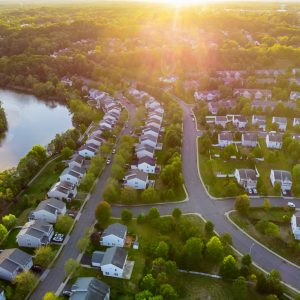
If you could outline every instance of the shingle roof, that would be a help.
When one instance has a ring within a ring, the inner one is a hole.
[[[111,235],[111,234],[121,238],[124,238],[127,231],[127,226],[124,225],[119,223],[115,223],[110,225],[103,231],[102,236],[102,237],[106,236]]]
[[[106,249],[101,265],[113,264],[115,266],[116,266],[121,269],[123,269],[125,263],[127,258],[127,252],[125,249],[118,247],[113,247]]]
[[[233,137],[232,133],[228,132],[222,132],[224,133],[219,133],[219,140],[233,141]]]
[[[257,133],[243,133],[242,135],[244,140],[247,141],[252,141],[254,142],[258,140]]]
[[[0,267],[4,268],[10,272],[14,272],[14,271],[27,265],[30,260],[32,259],[30,255],[25,252],[21,251],[20,249],[14,248],[12,249],[7,249],[3,250],[0,254]]]
[[[254,169],[238,169],[239,175],[242,180],[247,180],[251,179],[251,180],[255,181],[257,180],[256,175],[256,173]]]
[[[276,142],[281,143],[282,141],[282,135],[274,133],[269,133],[267,136],[269,137],[269,141],[272,142]]]
[[[141,158],[140,158],[138,162],[138,164],[146,163],[152,166],[155,166],[156,164],[156,160],[150,157],[146,156]]]
[[[137,169],[133,169],[135,170],[130,170],[126,173],[125,177],[127,177],[127,180],[134,179],[136,178],[141,180],[142,181],[146,182],[148,178],[148,174]]]
[[[276,181],[284,181],[289,180],[287,181],[292,181],[291,173],[289,171],[281,170],[272,170],[274,174],[274,177]]]

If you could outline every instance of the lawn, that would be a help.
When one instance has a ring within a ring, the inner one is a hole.
[[[39,199],[44,199],[45,195],[54,183],[58,180],[59,176],[63,170],[64,169],[64,165],[62,164],[63,158],[60,156],[50,163],[38,177],[33,182],[26,190],[24,193],[25,194],[29,196],[33,196]]]
[[[22,229],[18,228],[14,228],[16,229],[12,229],[6,238],[1,244],[1,248],[3,249],[18,248],[18,245],[16,241],[16,237],[20,231]]]
[[[248,216],[241,216],[236,212],[230,213],[230,218],[240,227],[257,240],[268,247],[268,248],[277,253],[283,257],[299,265],[300,267],[300,243],[294,240],[290,227],[290,223],[283,220],[283,216],[287,216],[289,221],[292,214],[292,212],[286,208],[281,208],[275,207],[266,212],[263,208],[251,208],[249,212]],[[279,226],[280,232],[280,237],[273,237],[262,233],[256,230],[255,225],[258,221],[263,219],[272,222]]]
[[[183,290],[183,294],[181,298],[183,300],[200,300],[204,299],[217,300],[233,300],[233,294],[231,284],[223,281],[220,279],[216,279],[197,275],[187,274],[179,274],[179,280],[182,285]],[[255,292],[253,288],[249,288],[248,297],[250,299],[255,299],[257,300],[264,299],[266,298]]]

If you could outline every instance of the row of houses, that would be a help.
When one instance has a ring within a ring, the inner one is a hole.
[[[136,160],[132,162],[131,169],[125,174],[124,181],[124,186],[131,187],[135,189],[146,189],[149,182],[148,174],[154,174],[158,172],[158,168],[154,154],[156,149],[161,149],[162,146],[158,143],[159,136],[162,131],[162,125],[164,110],[160,103],[152,97],[146,101],[145,105],[148,112],[148,116],[145,125],[142,129],[142,133],[139,138],[139,143],[135,145],[135,150]]]
[[[218,125],[224,128],[230,123],[239,129],[243,129],[245,128],[247,124],[256,125],[257,125],[259,129],[265,131],[266,129],[266,123],[267,125],[266,117],[262,115],[252,115],[250,122],[249,121],[247,117],[243,115],[236,115],[228,114],[224,116],[206,116],[206,122],[207,124],[211,124]],[[271,122],[273,124],[277,124],[280,131],[285,132],[287,128],[288,123],[288,119],[285,117],[272,117]],[[293,118],[293,122],[292,123],[293,127],[299,125],[300,125],[300,118]]]
[[[267,89],[251,89],[240,88],[236,89],[233,89],[233,91],[232,96],[236,98],[241,97],[243,97],[249,99],[258,100],[262,100],[266,101],[271,100],[272,96],[272,91]],[[194,96],[195,100],[202,100],[207,101],[209,102],[214,100],[218,100],[221,98],[221,94],[219,90],[210,90],[206,91],[195,91]],[[300,98],[300,92],[295,91],[291,91],[289,99],[293,101],[299,100]]]
[[[236,169],[234,173],[234,176],[239,184],[246,190],[248,191],[252,190],[256,191],[258,176],[259,178],[259,173],[254,169]],[[285,170],[275,170],[271,169],[269,177],[272,185],[273,187],[277,183],[279,184],[284,195],[287,192],[291,191],[292,185],[292,177],[290,172]]]
[[[259,144],[258,139],[259,135],[257,134],[259,133],[251,132],[242,133],[241,140],[242,141],[236,141],[234,140],[234,136],[232,132],[222,132],[218,134],[218,144],[214,146],[223,147],[225,147],[231,144],[240,144],[245,147],[255,147]],[[273,132],[270,132],[265,135],[265,140],[267,148],[272,149],[281,149],[282,147],[282,134]],[[295,139],[297,139],[297,136],[294,136]]]

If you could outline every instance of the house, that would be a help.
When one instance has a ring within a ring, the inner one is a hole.
[[[216,116],[215,119],[215,125],[219,125],[223,127],[224,128],[225,128],[227,123],[228,123],[227,117],[225,116]]]
[[[150,157],[144,156],[146,157],[143,157],[138,160],[136,168],[143,172],[148,173],[155,174],[156,168],[156,160]]]
[[[264,132],[266,129],[266,117],[264,116],[256,115],[252,115],[252,123],[253,125],[257,124],[259,129],[263,130]]]
[[[267,148],[274,149],[281,149],[282,147],[282,135],[277,133],[271,133],[271,132],[266,135],[266,142]]]
[[[81,174],[74,171],[73,170],[73,169],[66,168],[60,176],[59,178],[61,182],[68,182],[74,185],[76,185],[78,186],[82,177]]]
[[[300,118],[294,118],[293,121],[293,126],[300,125]]]
[[[58,182],[52,186],[52,187],[47,194],[49,198],[55,198],[60,200],[64,200],[65,199],[69,201],[77,195],[77,189],[75,185],[69,182],[61,181],[63,182]]]
[[[151,118],[147,120],[145,125],[148,126],[150,126],[160,129],[161,125],[161,122],[156,119]]]
[[[196,100],[200,100],[211,101],[220,97],[220,92],[217,90],[213,90],[209,91],[202,91],[204,92],[197,91],[194,93],[194,97]]]
[[[286,131],[287,123],[287,118],[281,117],[272,117],[272,124],[274,123],[278,124],[279,130],[282,131]]]
[[[271,90],[255,89],[234,89],[233,92],[233,96],[236,97],[244,97],[250,99],[252,98],[256,100],[270,100],[272,96],[272,92]]]
[[[274,170],[272,169],[270,173],[270,179],[273,186],[276,184],[274,183],[279,183],[282,191],[290,191],[292,187],[292,179],[291,174],[289,171],[281,170]]]
[[[139,170],[129,170],[126,174],[124,178],[124,186],[133,187],[131,188],[138,189],[146,189],[148,182],[148,174]]]
[[[105,283],[93,277],[79,277],[73,285],[72,284],[71,290],[72,294],[69,299],[72,300],[91,300],[95,299],[100,300],[109,300],[110,298],[110,287]]]
[[[76,154],[68,163],[69,168],[78,167],[82,168],[85,159],[84,158],[84,157],[78,154]]]
[[[73,83],[71,79],[66,76],[65,76],[61,78],[61,83],[67,86],[70,86],[71,87]]]
[[[153,120],[157,120],[160,125],[161,123],[163,119],[164,118],[160,115],[156,113],[150,113],[148,116],[150,120],[152,118]]]
[[[247,119],[246,116],[236,115],[234,115],[232,119],[232,121],[233,125],[240,129],[241,129],[245,128],[247,123]]]
[[[258,138],[256,133],[252,133],[248,132],[250,133],[243,133],[241,138],[242,142],[242,146],[247,147],[256,147],[258,144]]]
[[[87,145],[92,144],[97,145],[99,148],[102,143],[103,143],[104,139],[99,136],[101,135],[96,134],[92,134],[87,138],[86,143]]]
[[[292,91],[291,90],[290,96],[290,100],[299,100],[300,98],[300,92]]]
[[[139,159],[144,157],[148,157],[153,158],[154,156],[155,148],[148,145],[142,144],[138,144],[136,147],[136,155],[138,158]]]
[[[157,138],[151,135],[147,134],[148,135],[142,135],[140,138],[140,143],[146,145],[148,145],[155,148],[157,144]]]
[[[125,246],[127,231],[127,226],[124,225],[119,223],[116,223],[109,225],[103,232],[101,236],[100,243],[100,245],[105,246],[112,247],[110,246],[123,247]]]
[[[218,136],[218,146],[221,147],[225,147],[231,144],[233,144],[233,137],[232,133],[228,132],[222,132],[224,133],[219,133]]]
[[[0,300],[6,300],[5,291],[3,288],[0,288]]]
[[[242,186],[247,190],[256,189],[257,184],[257,180],[256,171],[253,169],[236,169],[234,175],[238,183]]]
[[[159,134],[160,130],[158,128],[151,126],[147,126],[147,127],[143,129],[143,134],[146,135],[150,135],[156,138],[160,137],[159,136]]]
[[[95,156],[98,150],[99,149],[97,145],[90,143],[88,144],[86,144],[79,148],[78,152],[80,156],[91,158]]]
[[[62,201],[52,198],[49,199],[41,201],[34,211],[32,211],[30,215],[30,219],[41,220],[45,221],[49,223],[56,223],[58,215],[64,215],[66,212],[66,204]]]
[[[13,281],[20,272],[30,270],[33,265],[32,256],[23,251],[19,249],[15,248],[12,249],[4,249],[0,254],[0,279],[1,279],[9,281]],[[0,298],[1,300],[1,295]]]
[[[104,130],[108,130],[112,129],[113,125],[113,124],[108,121],[110,120],[101,120],[99,123],[99,127],[103,129]]]
[[[218,112],[220,108],[222,108],[228,111],[233,108],[234,108],[236,104],[237,103],[231,100],[219,100],[221,101],[213,102],[209,102],[208,105],[208,110],[209,110],[211,114],[216,115]]]
[[[292,232],[294,236],[294,237],[296,240],[300,240],[300,212],[298,211],[294,214],[293,215],[291,219],[291,226]]]
[[[101,262],[101,267],[100,267],[103,274],[105,276],[117,277],[122,278],[127,260],[128,255],[126,250],[122,248],[118,247],[112,247],[107,249],[106,249],[105,253]]]
[[[54,233],[54,230],[53,225],[46,222],[42,220],[33,220],[26,223],[18,234],[16,238],[17,244],[18,242],[19,247],[26,247],[35,248],[40,247],[49,243]]]

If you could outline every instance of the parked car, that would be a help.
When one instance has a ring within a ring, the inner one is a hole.
[[[63,242],[64,238],[64,235],[59,233],[55,233],[54,237],[51,239],[55,242]]]
[[[116,149],[113,149],[112,152],[112,154],[115,154],[116,153]]]
[[[72,292],[70,291],[66,291],[68,290],[64,291],[63,291],[62,295],[64,296],[71,297],[72,296]]]
[[[43,270],[43,268],[41,266],[37,265],[33,265],[31,269],[33,272],[38,273],[42,272]]]
[[[111,162],[111,160],[109,159],[107,159],[106,163],[108,166]]]
[[[288,207],[293,208],[295,208],[296,207],[294,203],[293,202],[289,202],[287,203]]]

